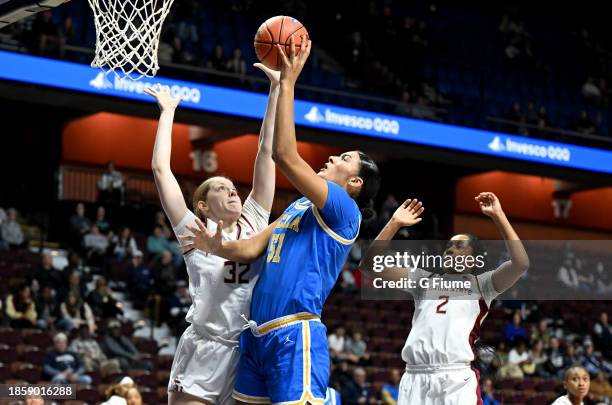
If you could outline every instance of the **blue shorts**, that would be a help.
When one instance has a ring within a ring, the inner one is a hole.
[[[240,336],[240,358],[233,398],[241,402],[257,404],[304,404],[308,402],[312,404],[324,404],[329,376],[330,360],[327,339],[326,328],[315,315],[307,314],[297,314],[273,320],[258,327],[256,331],[246,330]]]

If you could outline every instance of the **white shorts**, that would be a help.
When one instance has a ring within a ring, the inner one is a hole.
[[[235,404],[231,395],[233,390],[239,358],[239,349],[238,344],[233,345],[216,341],[197,333],[191,324],[183,334],[178,344],[169,378],[168,391],[174,391],[183,392],[203,399],[217,405]]]
[[[399,390],[398,405],[482,405],[479,383],[479,373],[467,366],[459,368],[439,369],[430,370],[425,369],[421,370],[407,369],[401,380]]]

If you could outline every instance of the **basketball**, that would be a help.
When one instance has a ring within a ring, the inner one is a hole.
[[[254,43],[255,51],[258,58],[266,67],[275,70],[280,70],[282,59],[275,44],[281,44],[285,46],[285,53],[288,55],[290,51],[290,39],[293,35],[296,48],[296,53],[299,54],[302,40],[300,36],[305,35],[308,37],[308,32],[304,26],[296,19],[288,16],[275,16],[264,22],[259,28],[255,36]]]

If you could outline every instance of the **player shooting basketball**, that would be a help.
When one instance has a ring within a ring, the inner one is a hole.
[[[325,326],[319,321],[323,305],[336,281],[341,269],[358,234],[363,212],[366,216],[380,183],[379,171],[375,163],[361,151],[351,151],[332,157],[317,174],[298,154],[294,121],[294,87],[310,52],[311,42],[303,36],[299,56],[292,36],[289,56],[278,46],[283,62],[281,70],[280,89],[273,147],[274,161],[289,180],[304,196],[292,203],[276,221],[263,232],[248,240],[236,241],[223,241],[219,233],[214,235],[201,224],[199,229],[193,229],[195,236],[183,239],[193,242],[197,248],[240,262],[255,260],[268,250],[258,261],[262,268],[260,277],[253,292],[249,328],[241,336],[240,348],[241,354],[234,396],[240,403],[270,403],[322,404],[325,399],[329,375],[329,355]]]
[[[201,251],[191,248],[184,257],[189,277],[189,291],[193,302],[185,318],[190,324],[183,334],[178,344],[169,380],[169,404],[225,404],[232,401],[231,397],[239,355],[237,344],[243,325],[240,315],[248,312],[251,294],[258,275],[249,264],[229,261],[217,256],[208,255]],[[245,239],[267,227],[275,190],[275,165],[272,159],[272,142],[279,89],[279,72],[272,71],[260,64],[255,64],[268,75],[271,83],[267,107],[260,133],[258,151],[254,166],[253,187],[243,205],[232,180],[219,176],[209,178],[198,187],[193,196],[193,212],[188,209],[179,185],[170,168],[172,126],[175,110],[180,100],[171,96],[167,89],[155,90],[149,88],[146,92],[157,99],[161,112],[152,161],[153,172],[163,208],[171,223],[176,235],[187,235],[187,225],[195,225],[198,217],[211,231],[219,231],[227,239]],[[217,223],[222,224],[217,230]]]
[[[476,358],[474,344],[479,338],[481,324],[493,299],[514,285],[529,266],[529,259],[521,241],[506,217],[498,198],[492,193],[486,192],[474,197],[483,214],[492,219],[505,243],[510,259],[499,266],[496,270],[474,275],[475,266],[456,268],[448,267],[444,269],[445,276],[470,280],[472,287],[471,295],[449,291],[419,288],[419,283],[410,291],[416,301],[411,330],[402,351],[402,357],[406,364],[406,370],[400,384],[398,405],[432,405],[442,403],[449,405],[482,404],[479,389],[479,372],[470,366]],[[389,241],[403,227],[417,224],[424,209],[417,200],[408,200],[395,211],[391,219],[377,237],[378,241]],[[444,253],[444,257],[476,256],[482,253],[479,240],[470,234],[457,234],[451,238]],[[408,277],[413,280],[432,277],[434,273],[418,269],[411,271],[405,268],[386,268],[383,272],[385,279],[399,279]],[[366,265],[379,248],[373,246],[366,253],[361,268],[367,272],[371,271]]]

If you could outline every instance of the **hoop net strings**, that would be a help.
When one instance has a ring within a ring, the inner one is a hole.
[[[97,40],[96,45],[95,57],[91,66],[115,72],[121,71],[125,77],[135,72],[140,76],[154,77],[159,68],[157,57],[162,26],[174,0],[88,0],[94,14]]]

